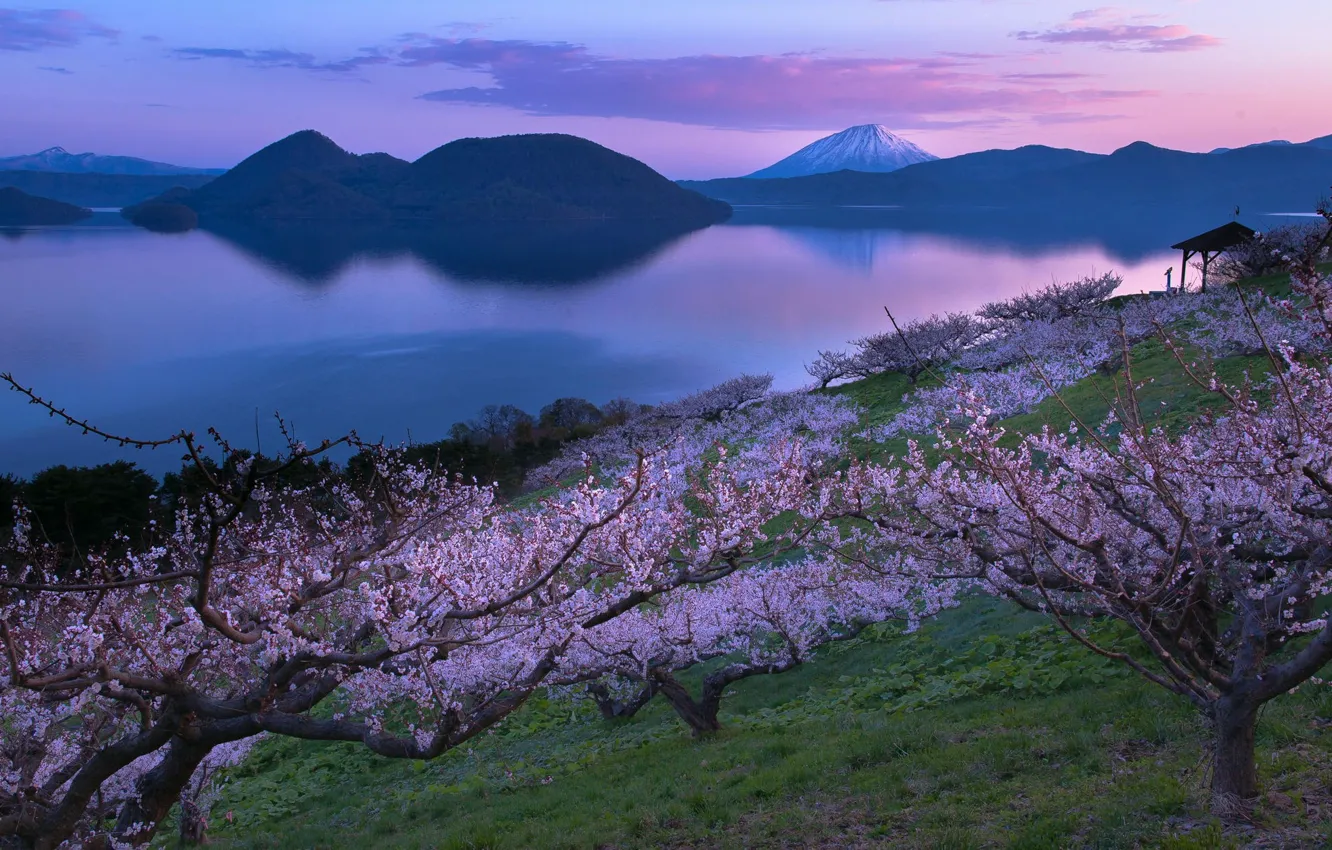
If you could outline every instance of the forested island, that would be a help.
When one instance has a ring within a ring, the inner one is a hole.
[[[13,187],[0,187],[0,226],[30,226],[68,224],[87,218],[93,214],[89,209],[42,197],[34,196]]]
[[[332,222],[371,225],[390,223],[504,223],[538,221],[612,221],[657,222],[700,228],[726,219],[731,207],[675,184],[642,163],[587,140],[563,134],[535,134],[459,140],[440,146],[412,163],[381,153],[353,155],[317,131],[297,132],[259,151],[204,186],[189,190],[175,190],[124,211],[131,222],[171,216],[163,207],[191,209],[205,226],[213,222]],[[173,221],[183,221],[183,213],[175,212]]]

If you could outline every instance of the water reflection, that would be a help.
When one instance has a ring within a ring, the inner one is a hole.
[[[457,281],[529,284],[587,284],[639,266],[694,229],[661,222],[579,221],[439,227],[260,224],[217,223],[205,229],[300,282],[321,287],[335,281],[353,261],[362,258],[416,257],[441,274]]]
[[[970,246],[987,245],[1028,256],[1039,256],[1083,248],[1099,250],[1117,262],[1136,263],[1185,238],[1225,223],[1229,219],[1212,205],[1160,204],[1110,211],[1085,208],[1044,209],[1034,208],[968,208],[919,210],[896,207],[738,207],[729,225],[781,227],[845,267],[865,269],[873,264],[875,254],[900,247],[902,237],[917,233],[944,237]]]
[[[884,329],[884,304],[906,319],[944,310],[964,310],[1057,279],[1117,270],[1129,292],[1162,287],[1164,267],[1179,260],[1168,244],[1222,222],[1175,213],[1063,222],[977,211],[921,216],[898,210],[739,210],[731,223],[691,233],[617,229],[603,222],[578,228],[437,232],[272,230],[152,234],[101,214],[82,224],[28,231],[0,242],[0,368],[94,421],[147,436],[213,423],[247,435],[275,409],[291,417],[308,440],[356,428],[368,436],[435,440],[486,403],[516,403],[533,411],[559,395],[578,395],[600,404],[621,394],[646,402],[678,396],[743,371],[774,373],[779,387],[805,384],[804,365],[820,350]],[[0,394],[0,471],[30,471],[54,462],[93,463],[120,455],[112,447],[77,437],[9,394]],[[163,454],[147,461],[158,470],[176,461]]]

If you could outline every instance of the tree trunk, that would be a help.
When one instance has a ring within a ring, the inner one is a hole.
[[[587,686],[587,691],[594,699],[604,719],[613,720],[632,717],[649,702],[656,692],[656,684],[649,680],[646,685],[630,698],[626,700],[617,700],[604,683],[596,682]]]
[[[695,737],[722,729],[718,720],[718,704],[714,701],[695,701],[684,686],[668,674],[658,674],[654,677],[657,692],[664,696],[678,715],[689,727]]]
[[[1218,815],[1247,817],[1258,794],[1255,746],[1255,732],[1257,708],[1246,701],[1226,696],[1217,701],[1213,709],[1213,726],[1214,742],[1212,786],[1212,801]]]
[[[129,800],[122,805],[113,832],[116,839],[136,844],[145,843],[153,837],[162,821],[177,801],[201,762],[211,749],[211,745],[189,742],[176,737],[170,744],[166,754],[160,763],[141,777],[136,785],[137,797]]]
[[[181,844],[195,845],[204,843],[207,824],[206,814],[200,808],[194,799],[182,797],[181,804],[180,826],[179,830]]]

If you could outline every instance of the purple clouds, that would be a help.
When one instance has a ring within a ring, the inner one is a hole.
[[[1177,52],[1198,50],[1220,45],[1222,40],[1210,35],[1193,33],[1188,27],[1178,24],[1151,24],[1143,22],[1157,16],[1129,16],[1111,6],[1074,13],[1067,22],[1052,29],[1041,31],[1023,30],[1013,34],[1017,39],[1057,44],[1090,44],[1106,48],[1151,53]]]
[[[172,50],[171,54],[176,58],[184,60],[218,59],[238,61],[260,68],[284,68],[341,73],[353,71],[364,66],[387,64],[390,58],[370,49],[365,50],[362,55],[331,62],[320,62],[311,54],[282,49],[247,50],[228,48],[212,48],[186,47]]]
[[[21,51],[34,51],[49,47],[71,47],[90,37],[114,40],[120,35],[118,31],[93,22],[81,12],[63,9],[23,10],[0,8],[0,50]]]
[[[629,117],[724,128],[755,129],[813,129],[879,122],[902,126],[931,126],[964,118],[967,123],[993,122],[1015,113],[1036,114],[1063,110],[1067,105],[1142,96],[1148,92],[1087,89],[1069,91],[1033,87],[1029,78],[1011,85],[1001,76],[980,71],[973,63],[953,58],[857,58],[804,54],[732,56],[704,55],[647,59],[622,58],[595,54],[580,45],[561,42],[435,38],[400,49],[397,63],[415,67],[434,65],[488,73],[494,85],[441,89],[421,95],[424,100],[507,107],[535,115]]]

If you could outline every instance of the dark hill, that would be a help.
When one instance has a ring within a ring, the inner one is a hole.
[[[375,224],[390,221],[431,222],[498,222],[596,220],[668,221],[686,227],[705,226],[729,216],[729,206],[680,187],[640,162],[583,139],[564,135],[528,135],[462,140],[443,145],[411,164],[382,153],[355,156],[315,131],[302,131],[264,148],[200,190],[173,199],[197,211],[204,227],[212,221],[320,221]]]
[[[149,230],[166,233],[183,232],[194,229],[198,224],[198,217],[196,212],[181,201],[191,193],[188,189],[177,187],[151,200],[122,208],[120,215],[134,224]]]
[[[91,216],[91,210],[42,197],[34,196],[13,187],[2,187],[0,191],[0,226],[28,226],[68,224]]]
[[[593,219],[674,219],[707,224],[726,218],[728,208],[682,188],[639,161],[582,138],[558,133],[461,139],[435,149],[412,164],[410,174],[395,199],[396,208],[430,217],[475,220]]]
[[[1043,148],[989,151],[914,165],[889,174],[847,172],[788,179],[758,179],[744,178],[683,183],[688,187],[736,204],[821,205],[895,205],[924,208],[999,207],[1081,209],[1136,208],[1183,204],[1211,206],[1215,213],[1231,211],[1235,206],[1265,211],[1310,210],[1332,184],[1332,151],[1308,145],[1253,146],[1222,153],[1200,154],[1164,149],[1139,141],[1106,156]]]
[[[98,208],[118,208],[130,206],[155,197],[175,187],[198,188],[215,179],[210,175],[130,175],[95,173],[70,173],[23,171],[0,171],[0,186],[12,186],[31,194],[83,207]]]
[[[1098,160],[1055,173],[1038,174],[1021,181],[1005,181],[990,186],[991,197],[1020,196],[1040,204],[1081,204],[1131,206],[1168,205],[1182,203],[1209,205],[1228,210],[1236,206],[1255,211],[1311,210],[1332,184],[1332,151],[1304,146],[1252,146],[1218,154],[1196,154],[1160,148],[1137,142]]]
[[[382,218],[385,214],[376,202],[336,182],[336,176],[356,169],[359,159],[316,131],[308,130],[295,133],[260,150],[211,183],[180,200],[204,216],[311,219],[316,218],[353,218],[366,215],[368,210],[373,210],[373,216]]]
[[[992,149],[914,165],[899,172],[899,180],[928,180],[953,182],[967,180],[983,181],[1009,178],[1047,171],[1052,171],[1101,159],[1103,156],[1082,151],[1037,145],[1029,145],[1010,150]]]

